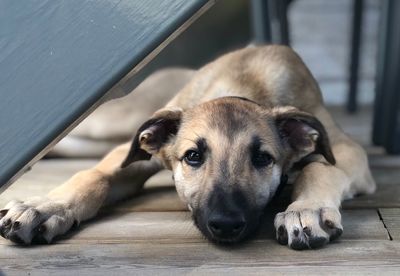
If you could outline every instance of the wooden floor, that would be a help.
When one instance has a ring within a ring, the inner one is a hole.
[[[368,146],[370,126],[370,109],[364,109],[357,116],[349,117],[338,110],[334,111],[343,128],[367,148],[374,176],[379,186],[376,194],[357,198],[343,203],[343,216],[344,234],[339,240],[319,250],[311,251],[294,251],[278,244],[273,238],[272,220],[274,214],[267,214],[262,230],[254,240],[238,246],[230,247],[222,247],[211,244],[204,239],[193,225],[189,214],[177,198],[169,172],[163,172],[149,181],[145,190],[138,198],[120,204],[110,211],[103,211],[99,219],[85,224],[77,231],[55,244],[46,246],[24,247],[14,245],[0,238],[0,270],[7,275],[93,275],[115,275],[126,274],[153,275],[166,274],[170,275],[187,274],[239,274],[246,275],[271,273],[276,274],[305,274],[309,275],[334,274],[361,275],[378,274],[400,274],[400,157],[385,156],[380,149]],[[77,171],[92,166],[96,160],[45,160],[40,162],[29,172],[0,196],[0,206],[4,206],[10,199],[36,195],[41,195],[67,179]]]

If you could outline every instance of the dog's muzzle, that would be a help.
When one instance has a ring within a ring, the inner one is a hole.
[[[261,212],[256,211],[250,205],[244,194],[239,190],[229,192],[216,188],[209,196],[203,205],[193,211],[193,217],[196,225],[205,236],[211,241],[221,243],[233,243],[238,242],[249,236],[257,227],[259,223],[259,219]]]

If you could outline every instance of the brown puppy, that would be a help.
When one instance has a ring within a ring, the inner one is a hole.
[[[102,206],[137,192],[148,178],[164,167],[172,170],[178,194],[192,212],[195,223],[204,235],[214,242],[236,242],[248,237],[256,228],[263,210],[276,191],[282,177],[293,173],[293,165],[302,163],[302,168],[294,182],[293,201],[284,212],[278,214],[275,219],[278,241],[295,249],[317,248],[342,234],[341,217],[339,211],[341,200],[360,193],[372,193],[375,189],[375,184],[371,176],[364,151],[338,128],[324,107],[318,85],[299,57],[289,48],[282,46],[266,46],[240,50],[226,55],[200,69],[186,86],[162,109],[158,111],[139,128],[131,145],[125,144],[116,148],[92,169],[79,173],[45,197],[24,202],[10,202],[1,213],[0,235],[13,241],[29,244],[32,240],[43,239],[49,243],[55,236],[65,234],[73,224],[93,217]]]

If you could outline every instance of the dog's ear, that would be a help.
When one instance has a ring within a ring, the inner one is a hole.
[[[130,164],[136,161],[143,160],[149,160],[153,154],[158,153],[161,148],[171,137],[177,133],[181,121],[182,113],[182,109],[162,109],[158,111],[147,121],[140,127],[135,136],[131,145],[128,155],[121,165],[121,168],[125,168]]]
[[[280,136],[284,143],[286,143],[291,149],[296,158],[295,162],[299,161],[302,158],[312,153],[322,154],[327,161],[333,165],[336,163],[334,156],[331,149],[328,135],[322,123],[314,116],[308,113],[300,111],[293,107],[281,107],[273,109],[275,121]]]

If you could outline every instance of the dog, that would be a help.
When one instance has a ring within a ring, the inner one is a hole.
[[[22,201],[11,201],[0,213],[0,234],[5,238],[17,243],[51,242],[54,238],[64,234],[73,226],[95,216],[101,207],[135,194],[141,189],[146,180],[163,168],[172,170],[176,189],[180,198],[188,207],[199,230],[211,241],[219,243],[235,243],[250,237],[258,227],[263,212],[277,191],[284,178],[294,178],[292,200],[286,210],[277,214],[274,223],[277,241],[294,249],[318,248],[339,237],[343,230],[339,208],[342,200],[358,194],[369,194],[374,192],[376,187],[368,166],[367,156],[362,148],[341,131],[325,108],[318,84],[299,56],[287,46],[270,45],[241,49],[227,54],[206,65],[190,76],[190,81],[162,108],[157,111],[139,127],[132,141],[116,147],[93,168],[78,173],[44,197]],[[164,83],[159,83],[160,90]]]

